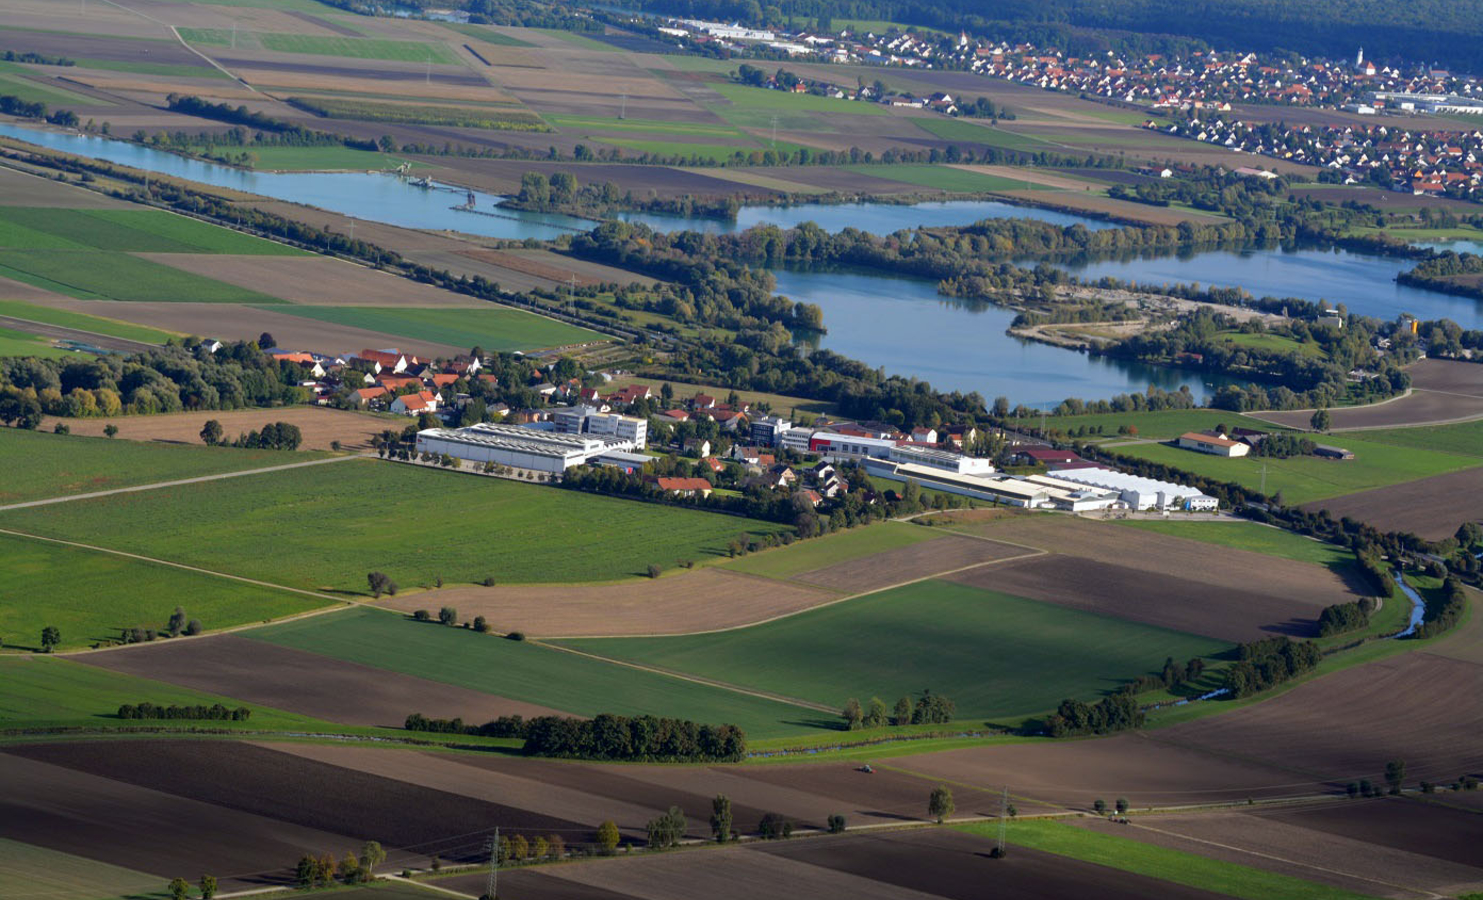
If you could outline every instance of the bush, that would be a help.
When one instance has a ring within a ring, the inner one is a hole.
[[[778,813],[769,812],[764,815],[758,826],[758,833],[764,840],[773,840],[790,838],[793,830],[793,823],[786,817]]]
[[[483,616],[476,616],[473,622],[473,630],[480,633],[486,633],[490,630],[485,617]]]
[[[445,606],[440,609],[439,616],[440,623],[446,626],[453,626],[457,624],[458,620],[458,614],[456,608]]]
[[[423,609],[418,609],[413,615],[414,620],[420,622],[427,622],[431,621],[431,615],[429,610]]]
[[[658,578],[662,573],[662,568],[656,564],[649,564],[647,567],[647,575],[652,579]]]
[[[526,640],[526,636],[523,631],[516,630],[510,632],[505,635],[507,639],[515,641],[522,641]]]
[[[827,824],[829,833],[834,834],[844,833],[846,830],[846,820],[844,816],[839,814],[833,814],[828,817]]]

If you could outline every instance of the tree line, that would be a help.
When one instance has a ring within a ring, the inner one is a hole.
[[[1269,689],[1314,669],[1322,659],[1322,653],[1314,641],[1297,642],[1281,636],[1240,644],[1237,649],[1237,660],[1226,672],[1226,685],[1234,698],[1241,699]]]
[[[745,733],[734,725],[697,724],[691,720],[647,715],[632,717],[603,713],[589,719],[554,716],[532,717],[506,716],[478,726],[464,724],[461,719],[430,719],[419,714],[408,715],[405,724],[407,730],[524,739],[523,751],[526,755],[594,760],[664,762],[737,762],[746,755]]]
[[[1374,604],[1368,597],[1359,600],[1330,605],[1322,610],[1318,618],[1319,636],[1326,637],[1362,629],[1368,627]]]
[[[953,700],[927,690],[914,703],[909,696],[901,696],[891,712],[879,697],[872,697],[864,708],[856,698],[850,698],[845,704],[840,714],[846,730],[883,727],[889,725],[898,727],[913,724],[947,724],[954,717],[956,706]]]
[[[229,708],[219,703],[209,706],[199,704],[182,706],[173,704],[166,706],[145,701],[137,704],[121,704],[116,712],[117,718],[134,720],[145,719],[211,720],[234,721],[245,721],[250,718],[251,709],[245,707]]]

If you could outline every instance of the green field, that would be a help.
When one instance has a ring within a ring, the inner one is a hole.
[[[1006,839],[1009,844],[1051,853],[1247,900],[1267,900],[1280,897],[1284,900],[1365,900],[1365,895],[1232,863],[1053,821],[1028,820],[1010,822]],[[958,826],[960,830],[992,840],[997,840],[999,826],[992,822]]]
[[[816,539],[752,554],[723,564],[725,568],[756,575],[785,579],[840,562],[864,557],[943,536],[941,532],[929,528],[888,522],[876,527],[856,527]]]
[[[1186,432],[1212,429],[1223,423],[1229,428],[1243,427],[1263,431],[1284,430],[1270,423],[1227,411],[1202,409],[1145,412],[1130,412],[1065,416],[1047,416],[1044,421],[1048,430],[1066,433],[1078,428],[1103,429],[1097,438],[1106,441],[1174,438]],[[1124,425],[1136,428],[1136,434],[1118,435],[1118,428]],[[1041,419],[1034,417],[1028,422],[1038,428]]]
[[[461,65],[460,61],[446,45],[440,43],[372,38],[334,37],[279,33],[263,33],[255,35],[263,47],[273,51],[349,58],[370,59]]]
[[[120,629],[137,626],[162,630],[177,604],[209,630],[279,618],[327,605],[326,601],[120,556],[0,533],[0,553],[6,560],[6,590],[10,600],[0,606],[0,636],[7,646],[38,650],[41,628],[54,625],[61,631],[63,649],[77,648],[120,636]]]
[[[940,116],[932,116],[913,120],[920,128],[943,140],[964,141],[1006,149],[1034,151],[1047,149],[1049,145],[1041,139],[981,124],[974,124],[976,120],[969,120]]]
[[[52,346],[49,339],[7,327],[0,326],[0,357],[33,357],[56,358],[75,355],[73,351]]]
[[[1303,343],[1281,335],[1268,333],[1256,334],[1233,331],[1219,333],[1227,342],[1240,347],[1283,353],[1297,353],[1308,357],[1319,358],[1325,356],[1323,349],[1318,343]]]
[[[438,578],[463,584],[493,576],[500,584],[604,581],[642,575],[650,562],[671,567],[680,559],[703,560],[723,553],[727,543],[742,532],[784,531],[781,526],[719,514],[580,493],[564,489],[365,460],[183,486],[0,513],[0,525],[39,534],[67,538],[294,587],[366,592],[368,571],[381,570],[407,590]]]
[[[80,299],[141,301],[279,304],[287,302],[279,298],[187,272],[120,252],[99,251],[33,250],[29,251],[0,251],[0,275]]]
[[[1094,699],[1128,679],[1157,669],[1167,656],[1183,659],[1217,653],[1229,645],[1210,639],[942,581],[927,581],[877,593],[749,628],[709,634],[664,638],[610,638],[561,641],[562,645],[605,656],[643,663],[835,706],[850,698],[882,697],[890,706],[901,696],[929,688],[956,701],[958,717],[1019,717],[1052,708],[1065,698]]]
[[[1290,505],[1335,497],[1480,465],[1478,457],[1353,439],[1348,433],[1325,439],[1353,451],[1356,459],[1339,461],[1308,456],[1280,459],[1250,457],[1232,458],[1218,457],[1164,444],[1133,444],[1113,448],[1116,452],[1161,463],[1211,478],[1238,483],[1250,489],[1261,489],[1264,467],[1266,492],[1269,496],[1281,491],[1283,502]]]
[[[50,308],[17,300],[0,300],[0,315],[41,323],[56,325],[142,342],[163,344],[171,337],[170,333],[151,328],[92,315]]]
[[[737,84],[719,83],[709,85],[730,102],[709,105],[713,112],[734,125],[746,128],[771,128],[775,119],[779,128],[809,131],[829,131],[827,119],[819,114],[878,116],[887,114],[885,108],[876,104],[759,88]]]
[[[106,102],[57,87],[41,84],[33,80],[20,76],[19,72],[28,71],[12,64],[0,62],[0,84],[0,94],[15,96],[29,102],[39,102],[48,104],[54,108],[70,104],[103,105],[113,105]]]
[[[713,124],[678,122],[667,122],[658,120],[624,119],[590,116],[548,114],[543,117],[559,129],[577,131],[589,130],[598,131],[639,132],[649,134],[669,134],[679,136],[723,137],[727,138],[746,139],[746,135],[735,127],[721,123]]]
[[[523,351],[604,339],[603,335],[520,310],[504,308],[474,309],[447,309],[375,307],[337,307],[292,306],[278,311],[323,321],[461,347],[479,346],[492,351]]]
[[[0,427],[0,466],[12,472],[25,472],[25,478],[9,478],[0,487],[0,505],[142,485],[225,472],[242,471],[323,457],[325,453],[301,451],[289,455],[281,451],[175,445],[78,436],[70,436]]]
[[[240,254],[247,255],[309,255],[304,251],[161,210],[141,209],[84,209],[29,207],[0,207],[0,249],[86,249],[133,252]]]
[[[1354,433],[1365,441],[1397,446],[1440,451],[1474,457],[1483,457],[1483,420],[1450,425],[1370,430]],[[1349,443],[1349,434],[1336,434],[1331,436],[1334,442]]]
[[[936,165],[847,165],[839,168],[862,174],[908,183],[950,192],[973,193],[1014,190],[1049,190],[1043,185]]]
[[[678,716],[713,724],[729,723],[741,726],[749,736],[766,737],[799,733],[822,724],[833,725],[832,717],[814,710],[566,653],[544,646],[424,623],[376,609],[358,609],[245,632],[247,637],[585,715],[603,712]]]
[[[1172,520],[1118,520],[1116,524],[1175,537],[1197,540],[1209,543],[1322,566],[1336,571],[1353,567],[1356,561],[1353,553],[1345,548],[1315,540],[1282,529],[1246,521],[1183,521]]]
[[[532,47],[536,45],[497,31],[490,27],[476,24],[463,23],[441,22],[442,26],[459,34],[493,45],[515,47]]]
[[[0,882],[5,885],[6,896],[18,900],[106,900],[127,897],[137,900],[166,896],[166,877],[147,874],[59,851],[7,839],[0,838]]]

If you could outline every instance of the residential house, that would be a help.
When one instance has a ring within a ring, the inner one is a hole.
[[[714,487],[706,479],[695,477],[656,477],[655,482],[662,491],[686,497],[696,496],[709,497]]]
[[[1249,444],[1231,439],[1222,434],[1210,434],[1199,432],[1188,432],[1179,437],[1177,443],[1179,447],[1213,455],[1228,457],[1240,457],[1248,455],[1251,448]]]
[[[424,412],[436,413],[439,401],[438,395],[427,389],[419,392],[398,396],[391,402],[390,409],[394,413],[410,416],[417,416]]]

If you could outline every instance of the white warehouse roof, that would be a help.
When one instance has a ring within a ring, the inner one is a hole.
[[[1157,480],[1110,469],[1088,467],[1058,470],[1052,473],[1053,477],[1065,481],[1069,481],[1117,491],[1135,491],[1146,494],[1162,493],[1168,496],[1184,498],[1202,496],[1202,492],[1192,487],[1171,482]]]

